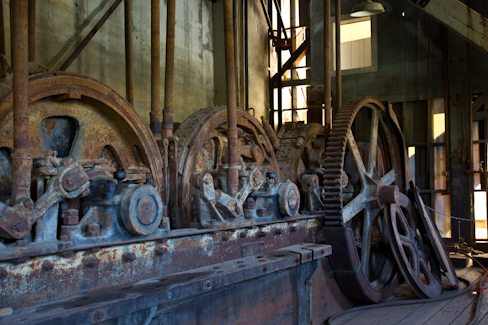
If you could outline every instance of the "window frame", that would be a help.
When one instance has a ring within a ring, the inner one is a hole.
[[[341,25],[357,22],[369,20],[371,21],[371,47],[372,65],[367,67],[355,68],[353,69],[341,70],[342,76],[376,72],[378,71],[378,63],[377,40],[377,17],[375,16],[364,17],[354,18],[349,15],[341,15]],[[331,19],[331,47],[331,77],[336,77],[336,72],[334,68],[335,62],[335,33],[334,31],[335,19],[334,15]]]

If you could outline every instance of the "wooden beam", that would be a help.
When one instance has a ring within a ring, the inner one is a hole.
[[[420,5],[423,1],[411,0],[406,0],[434,18],[446,27],[459,35],[473,45],[485,52],[488,52],[488,33],[484,33],[488,24],[488,19],[477,12],[470,8],[460,1],[456,0],[429,0],[425,6]]]

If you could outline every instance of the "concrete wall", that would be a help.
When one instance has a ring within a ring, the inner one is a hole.
[[[213,105],[214,91],[213,54],[214,50],[212,24],[212,2],[207,0],[176,1],[176,27],[174,115],[174,122],[181,122],[189,115],[200,108]],[[37,0],[36,61],[45,65],[52,70],[56,70],[72,52],[75,47],[88,33],[112,4],[114,0]],[[125,97],[124,15],[123,1],[78,57],[66,71],[90,76],[106,84]],[[135,109],[145,122],[149,123],[150,99],[150,62],[151,43],[150,24],[151,14],[150,1],[132,1],[132,31],[134,67],[134,79]],[[161,0],[161,105],[164,105],[164,79],[166,24],[166,0]],[[10,58],[9,21],[9,5],[11,0],[5,0],[4,4],[7,52]]]

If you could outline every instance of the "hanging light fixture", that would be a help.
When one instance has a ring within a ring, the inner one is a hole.
[[[357,5],[352,9],[351,16],[354,17],[363,17],[370,16],[382,13],[385,11],[383,6],[381,3],[370,1],[372,0],[364,0],[363,2]]]

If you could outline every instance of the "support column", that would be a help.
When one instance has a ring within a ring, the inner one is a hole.
[[[151,0],[151,101],[150,124],[151,130],[156,139],[161,139],[161,115],[162,117],[160,106],[160,0]]]
[[[467,42],[450,32],[448,32],[447,39],[447,54],[448,65],[447,69],[448,81],[448,133],[450,141],[448,158],[450,158],[450,172],[451,214],[458,217],[469,219],[473,218],[472,201],[473,185],[471,179],[472,176],[466,173],[469,169],[469,160],[471,156],[470,139],[471,113],[471,96],[469,68],[469,64],[466,58],[469,58],[469,51]],[[460,236],[465,239],[468,244],[474,239],[474,223],[470,222],[461,222],[459,233],[457,222],[452,222],[451,227],[453,240],[457,241]]]
[[[28,1],[11,1],[10,5],[11,33],[11,49],[13,80],[13,129],[14,151],[12,155],[12,185],[13,183],[11,205],[13,206],[19,202],[22,198],[30,198],[30,193],[31,171],[32,159],[29,153],[29,118],[28,95]]]
[[[336,111],[342,107],[342,84],[341,61],[341,32],[340,34],[341,28],[341,0],[335,0],[335,8],[336,28],[335,32],[336,38],[335,42],[336,48],[336,52],[335,50],[336,56]]]
[[[132,39],[131,20],[131,0],[124,0],[125,26],[125,52],[126,60],[125,64],[126,72],[126,98],[129,103],[134,107],[134,92],[133,63]]]
[[[174,82],[174,73],[175,39],[175,0],[167,0],[167,28],[166,51],[165,76],[165,99],[163,113],[163,138],[167,138],[173,135],[173,104]]]
[[[31,62],[35,62],[35,50],[36,42],[35,38],[36,34],[36,0],[29,0],[28,3],[28,61]]]
[[[325,119],[326,133],[328,132],[327,128],[332,129],[332,118],[331,95],[331,16],[331,0],[325,0],[324,3],[324,89]]]
[[[236,80],[234,46],[234,37],[233,4],[233,0],[224,0],[224,23],[225,45],[226,86],[227,92],[227,124],[228,148],[228,166],[227,191],[229,195],[234,196],[238,190],[238,179],[237,156],[237,142],[238,138],[236,110],[237,106],[236,89]]]

